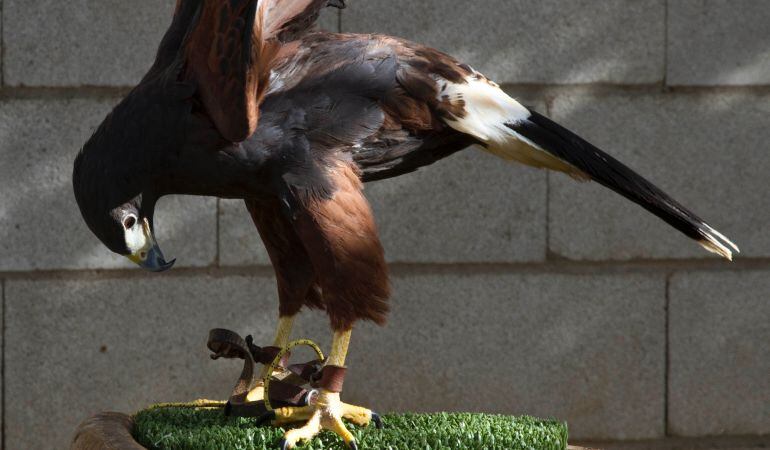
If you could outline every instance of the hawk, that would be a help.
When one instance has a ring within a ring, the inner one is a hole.
[[[137,86],[110,113],[81,150],[74,163],[73,186],[81,213],[90,230],[110,249],[150,271],[167,271],[175,262],[166,260],[153,235],[154,207],[160,196],[178,194],[243,199],[269,254],[276,275],[280,315],[273,349],[287,346],[294,318],[303,307],[325,309],[333,332],[332,349],[320,372],[320,395],[312,405],[275,411],[275,422],[307,421],[303,427],[287,431],[283,446],[290,449],[325,429],[335,432],[352,448],[356,448],[355,438],[343,425],[342,418],[363,426],[378,417],[369,410],[343,403],[340,398],[351,331],[358,320],[385,324],[390,292],[387,267],[371,209],[361,184],[412,172],[471,146],[506,160],[565,173],[578,180],[593,180],[645,208],[710,251],[729,259],[739,249],[727,238],[647,180],[579,136],[508,96],[498,85],[468,65],[432,48],[390,36],[328,33],[312,30],[320,11],[327,6],[344,7],[344,0],[178,0],[172,23],[161,43],[153,66]]]

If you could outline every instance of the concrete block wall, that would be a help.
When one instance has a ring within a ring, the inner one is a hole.
[[[502,84],[514,96],[557,119],[643,173],[739,243],[744,251],[734,264],[719,261],[648,214],[600,187],[505,163],[471,149],[412,175],[367,186],[393,272],[392,316],[386,329],[361,324],[354,335],[345,398],[383,410],[465,410],[553,416],[568,420],[575,440],[612,442],[607,448],[762,448],[770,444],[770,214],[770,5],[764,0],[351,0],[345,13],[327,12],[321,21],[327,29],[349,32],[382,32],[424,42],[462,58]],[[0,285],[2,289],[2,443],[8,449],[65,447],[77,422],[105,408],[131,412],[153,402],[225,397],[239,371],[237,364],[210,361],[204,346],[208,328],[227,327],[254,335],[259,343],[271,340],[277,308],[272,272],[259,240],[240,202],[198,198],[167,198],[158,206],[158,238],[168,254],[178,258],[178,268],[163,277],[140,273],[106,251],[84,226],[71,193],[70,178],[73,156],[101,119],[151,63],[155,48],[170,19],[174,0],[79,0],[74,2],[2,0],[0,115]],[[297,333],[328,344],[328,324],[322,314],[306,313]]]

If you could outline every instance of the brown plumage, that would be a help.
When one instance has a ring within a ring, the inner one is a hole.
[[[324,309],[328,312],[334,330],[350,329],[357,320],[369,320],[381,325],[385,323],[389,293],[388,271],[371,209],[363,194],[362,184],[355,168],[346,162],[331,169],[330,176],[333,182],[334,195],[329,198],[313,198],[294,211],[291,220],[284,215],[283,206],[272,200],[265,201],[247,200],[246,204],[264,242],[277,276],[281,316],[294,316],[304,307]]]
[[[330,176],[333,183],[334,195],[329,198],[312,198],[297,215],[295,230],[306,249],[317,276],[318,284],[324,300],[324,306],[331,320],[332,328],[336,330],[349,330],[357,320],[371,320],[383,326],[388,309],[387,302],[390,292],[387,267],[371,209],[362,192],[362,184],[352,164],[342,163],[331,169]]]

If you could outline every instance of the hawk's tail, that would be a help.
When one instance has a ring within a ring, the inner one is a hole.
[[[531,112],[531,116],[526,120],[509,125],[512,131],[522,136],[550,154],[578,169],[591,179],[607,187],[640,205],[689,237],[695,240],[705,248],[732,261],[733,251],[740,252],[736,245],[685,207],[647,180],[614,158],[553,121],[535,112]]]
[[[578,179],[593,180],[611,189],[643,207],[700,244],[707,250],[732,260],[733,252],[739,252],[738,246],[664,192],[620,162],[565,128],[545,117],[522,106],[492,83],[478,77],[463,84],[447,83],[442,90],[445,101],[462,100],[463,114],[450,119],[446,122],[457,130],[474,136],[485,144],[485,150],[507,160],[515,160],[532,166],[565,172]]]

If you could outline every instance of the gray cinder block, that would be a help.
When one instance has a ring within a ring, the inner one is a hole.
[[[6,280],[0,278],[0,296],[3,300],[2,304],[0,304],[0,314],[2,314],[3,322],[5,321],[5,296]],[[4,431],[5,429],[2,418],[0,418],[0,440],[4,443]],[[5,359],[4,357],[0,363],[0,369],[4,375]],[[4,337],[4,332],[0,334],[0,345],[3,345]],[[0,392],[0,401],[4,405],[3,398],[4,392]],[[5,348],[4,346],[1,348]]]
[[[676,274],[670,282],[670,330],[669,429],[674,435],[685,436],[730,435],[770,435],[770,353],[767,348],[770,341],[770,270],[734,272],[697,272]]]
[[[394,262],[514,262],[541,261],[545,259],[546,217],[545,213],[546,175],[533,169],[518,167],[475,149],[468,149],[418,173],[367,185],[367,194],[371,200],[388,259]]]
[[[765,0],[704,1],[699,0],[679,0],[668,2],[668,85],[765,85],[770,83],[770,9]]]
[[[257,230],[242,200],[221,200],[219,208],[219,240],[220,244],[219,255],[220,266],[269,265],[270,261],[268,255]]]
[[[664,432],[664,388],[665,340],[664,281],[662,277],[633,275],[598,275],[516,274],[472,275],[453,272],[442,275],[409,275],[395,277],[391,316],[385,329],[363,324],[355,329],[348,361],[349,375],[344,396],[349,401],[385,411],[474,411],[551,416],[569,421],[571,439],[624,440],[661,437]],[[325,338],[328,333],[324,315],[317,313],[304,316],[300,327],[307,335]]]
[[[471,3],[461,0],[362,0],[352,3],[342,14],[342,29],[347,32],[384,33],[403,37],[438,48],[468,63],[500,83],[593,83],[645,84],[662,81],[664,73],[665,2],[661,0],[620,1],[562,0],[479,0]]]
[[[101,411],[116,410],[131,413],[154,402],[191,400],[197,398],[227,398],[240,372],[237,362],[211,361],[205,346],[209,328],[230,327],[236,330],[255,333],[257,342],[271,342],[277,308],[271,279],[191,277],[173,276],[111,279],[84,279],[64,281],[9,281],[6,299],[8,305],[6,335],[11,345],[6,346],[6,390],[10,407],[6,411],[7,429],[6,442],[9,448],[66,448],[79,421]]]
[[[66,2],[47,0],[30,2],[22,0],[5,0],[3,7],[5,17],[3,31],[5,50],[5,84],[13,86],[77,86],[86,85],[109,86],[125,86],[135,84],[150,66],[163,33],[171,22],[175,0],[82,0]]]

